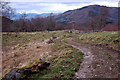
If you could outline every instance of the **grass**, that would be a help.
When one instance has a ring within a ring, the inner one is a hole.
[[[14,33],[8,33],[10,34],[6,33],[2,33],[2,44],[3,46],[15,44],[29,42],[29,41],[33,41],[41,39],[45,40],[43,39],[49,39],[51,37],[60,35],[64,32],[62,31],[53,31],[49,32],[48,33],[46,32],[20,32],[16,37],[16,33],[12,32]]]
[[[68,38],[68,36],[64,37],[63,35],[67,35],[67,33],[59,33],[60,37],[60,38],[53,40],[56,42],[52,45],[51,46],[52,50],[52,54],[56,54],[58,56],[55,56],[48,61],[52,64],[48,67],[49,68],[41,72],[41,74],[35,74],[28,77],[30,79],[37,79],[35,78],[39,79],[42,78],[40,79],[45,78],[68,78],[68,79],[73,77],[75,72],[74,70],[78,70],[80,67],[80,63],[82,62],[83,54],[82,52],[77,49],[73,48],[74,47],[68,46],[66,45],[61,43],[61,40],[67,38]]]
[[[37,78],[68,78],[68,79],[73,77],[73,74],[76,72],[74,71],[75,69],[78,70],[80,66],[81,61],[82,63],[83,53],[79,51],[79,50],[74,48],[70,46],[64,45],[66,46],[60,48],[64,49],[62,48],[67,49],[68,49],[72,51],[66,54],[64,54],[60,56],[58,56],[52,59],[51,58],[51,62],[50,60],[51,64],[47,70],[42,71],[42,74],[35,74],[29,77],[30,79]]]
[[[73,48],[70,46],[65,45],[61,43],[61,40],[67,38],[73,37],[73,34],[66,33],[63,31],[53,31],[49,32],[29,32],[31,33],[25,32],[20,32],[16,37],[16,34],[14,33],[9,33],[11,34],[5,33],[3,33],[2,36],[3,42],[3,46],[15,44],[27,43],[25,42],[40,40],[49,39],[54,36],[55,36],[59,39],[54,39],[54,42],[56,42],[52,45],[50,45],[52,50],[52,53],[56,55],[56,56],[53,57],[48,60],[52,63],[48,69],[41,72],[43,74],[35,74],[30,76],[30,78],[45,78],[43,77],[49,78],[53,78],[57,77],[62,78],[60,77],[67,78],[71,78],[75,72],[74,73],[74,69],[77,69],[78,70],[80,66],[81,60],[82,62],[83,53],[81,52],[77,49]],[[42,46],[38,46],[35,48],[39,48]],[[18,57],[18,55],[15,55],[15,57]],[[46,60],[45,58],[42,60]],[[64,36],[65,35],[67,36]]]
[[[118,39],[119,40],[118,36],[118,32],[117,31],[109,32],[100,32],[82,33],[76,34],[75,32],[71,33],[66,32],[62,31],[53,31],[49,32],[20,32],[17,38],[15,33],[6,34],[8,33],[2,33],[2,42],[3,46],[21,43],[27,43],[25,42],[40,40],[49,39],[54,36],[58,37],[58,39],[54,39],[54,42],[56,42],[52,45],[50,45],[52,50],[51,50],[53,55],[57,55],[48,60],[51,64],[47,69],[38,74],[35,74],[28,77],[28,78],[32,79],[35,78],[72,78],[74,75],[76,69],[77,71],[80,67],[80,65],[81,61],[82,63],[83,53],[77,49],[74,48],[61,43],[61,40],[67,38],[73,38],[73,42],[74,41],[81,43],[99,44],[104,44],[102,45],[108,44],[108,46],[114,48],[112,49],[118,50],[118,42],[114,42],[114,40]],[[108,53],[103,52],[101,53],[107,56],[110,57],[110,56],[106,54]],[[36,46],[36,48],[40,48],[42,46]],[[20,55],[15,55],[15,57],[18,57]],[[78,38],[81,37],[81,39]],[[44,60],[46,60],[45,57]]]
[[[73,40],[80,43],[86,43],[95,44],[99,44],[104,45],[110,48],[112,48],[116,50],[120,50],[118,48],[118,44],[120,44],[120,37],[118,35],[119,31],[114,31],[108,32],[104,31],[106,32],[96,32],[86,33],[82,33],[72,38],[75,38]]]

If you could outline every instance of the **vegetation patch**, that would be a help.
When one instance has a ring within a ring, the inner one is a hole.
[[[109,32],[105,31],[103,32],[97,32],[83,33],[79,33],[81,34],[77,35],[77,37],[75,36],[73,40],[74,41],[81,43],[85,43],[96,44],[105,46],[109,48],[111,48],[115,50],[118,50],[119,52],[118,45],[119,43],[120,45],[120,37],[118,35],[119,31],[113,31]]]
[[[36,60],[32,61],[30,65],[19,67],[17,67],[10,71],[4,78],[6,80],[7,79],[14,80],[19,79],[23,79],[29,75],[36,73],[38,73],[44,69],[46,69],[50,64],[51,63],[44,62],[40,59],[38,60]]]
[[[62,57],[57,57],[51,60],[52,64],[51,62],[50,68],[49,66],[48,69],[44,71],[43,71],[41,75],[39,74],[35,74],[29,77],[30,78],[72,78],[72,77],[74,74],[75,70],[78,70],[80,66],[81,60],[82,62],[83,53],[76,49],[69,46],[66,46],[66,49],[70,48],[68,49],[71,49],[67,51],[69,52],[64,52],[66,53],[61,56]]]
[[[55,44],[54,43],[54,47],[56,44],[57,46],[60,45],[58,46],[60,47],[56,48],[56,52],[54,53],[59,54],[58,52],[64,50],[64,52],[59,56],[57,56],[51,59],[50,60],[51,65],[45,70],[40,73],[42,74],[34,74],[28,77],[29,79],[40,78],[66,78],[68,79],[73,77],[75,72],[80,68],[80,63],[82,62],[83,54],[82,52],[77,49],[74,48],[70,46],[64,45],[66,44],[61,44],[61,42],[58,42],[62,39],[57,39]],[[52,44],[52,48],[54,48],[53,46]]]
[[[8,47],[8,45],[17,44],[23,43],[31,41],[35,41],[41,39],[41,40],[48,39],[49,39],[55,35],[56,36],[60,35],[58,36],[60,36],[63,31],[52,31],[48,32],[47,33],[45,32],[30,32],[32,33],[28,32],[19,32],[19,34],[17,34],[17,37],[15,32],[7,33],[2,33],[2,45],[5,46],[7,45]]]

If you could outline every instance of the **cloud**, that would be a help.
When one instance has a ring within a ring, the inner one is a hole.
[[[115,2],[119,2],[119,0],[9,0],[11,2],[91,2],[102,1]],[[7,1],[9,1],[7,0],[5,0]]]
[[[36,10],[26,10],[28,11],[24,10],[20,10],[22,11],[17,11],[17,13],[24,13],[22,12],[29,13],[35,13],[39,14],[43,12],[41,12]]]
[[[98,5],[102,5],[112,7],[118,7],[118,3],[116,2],[110,3],[112,2],[99,2],[87,3],[83,3],[80,2],[76,3],[42,3],[36,4],[34,5],[41,6],[47,6],[47,8],[42,9],[45,11],[58,12],[63,12],[69,10],[71,10],[84,7],[85,6],[97,4]]]
[[[43,6],[47,7],[42,9],[42,10],[46,11],[57,12],[55,11],[60,12],[64,12],[65,11],[74,9],[82,7],[82,4],[81,3],[74,5],[70,5],[63,3],[42,3],[38,4],[35,5],[39,6]]]
[[[118,7],[118,2],[110,2],[104,1],[102,2],[95,2],[88,4],[91,5],[95,4],[102,5],[110,7]]]
[[[97,2],[12,2],[13,5],[11,6],[14,8],[16,8],[17,12],[22,13],[22,12],[31,13],[40,13],[38,14],[43,13],[52,13],[50,12],[55,13],[60,13],[64,12],[68,10],[71,10],[84,7],[85,6],[97,4],[98,5],[102,5],[112,7],[118,7],[118,2],[112,2],[104,1],[101,1]]]

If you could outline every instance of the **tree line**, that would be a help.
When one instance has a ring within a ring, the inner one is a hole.
[[[56,25],[56,23],[54,19],[54,17],[51,13],[49,16],[45,17],[44,18],[40,16],[36,16],[35,18],[27,19],[25,18],[27,17],[26,13],[23,13],[21,18],[17,20],[15,20],[13,24],[14,24],[13,27],[14,25],[14,29],[17,29],[13,31],[17,31],[20,32],[18,31],[23,32],[30,32],[37,31],[50,30],[54,30],[54,29]]]

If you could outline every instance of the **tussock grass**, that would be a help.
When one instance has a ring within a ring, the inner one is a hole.
[[[98,44],[106,46],[110,48],[112,48],[116,50],[120,50],[118,49],[118,45],[120,44],[120,37],[118,35],[119,31],[113,31],[109,32],[105,31],[103,32],[97,32],[85,33],[81,33],[78,35],[76,36],[78,37],[73,37],[73,41],[75,41],[81,43],[87,43],[94,44]]]
[[[30,41],[33,41],[41,39],[49,39],[51,37],[60,35],[64,32],[62,31],[51,31],[47,33],[45,32],[20,32],[16,37],[16,33],[13,32],[8,34],[9,33],[2,33],[2,45],[4,45],[2,46],[15,44],[28,42]]]
[[[68,78],[68,79],[73,77],[75,72],[74,70],[78,70],[80,66],[81,61],[82,63],[83,53],[79,51],[79,50],[74,48],[70,46],[64,45],[65,46],[60,48],[64,49],[63,48],[67,50],[68,49],[72,51],[68,52],[66,53],[68,54],[62,54],[62,56],[58,56],[52,59],[51,58],[51,62],[50,60],[51,64],[48,68],[48,69],[43,71],[43,72],[40,73],[42,74],[35,74],[29,77],[30,79],[39,78],[39,79],[42,78],[40,79],[45,78]]]

